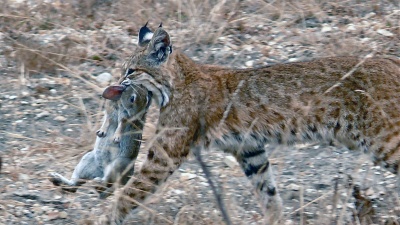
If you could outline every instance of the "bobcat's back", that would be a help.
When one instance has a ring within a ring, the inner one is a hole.
[[[400,148],[400,61],[392,58],[372,58],[364,60],[354,57],[336,57],[316,60],[308,62],[281,64],[262,68],[239,70],[231,70],[211,68],[208,73],[213,82],[205,82],[203,90],[207,91],[208,101],[199,102],[204,105],[197,107],[205,110],[200,114],[207,115],[208,138],[219,137],[218,141],[228,140],[229,133],[240,133],[247,130],[254,139],[265,139],[261,142],[271,142],[288,144],[312,140],[328,140],[336,139],[351,148],[358,148],[364,150],[370,150],[378,161],[382,160],[393,166],[392,172],[396,172],[399,159]],[[209,111],[219,111],[227,112],[225,118],[222,112],[213,114]],[[214,87],[210,87],[210,83],[214,83]],[[226,122],[220,123],[221,119]]]

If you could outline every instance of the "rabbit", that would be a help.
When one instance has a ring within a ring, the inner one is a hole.
[[[63,186],[62,189],[71,192],[76,192],[77,188],[86,182],[86,180],[93,180],[106,186],[96,188],[100,193],[100,198],[105,198],[111,194],[113,190],[113,184],[119,181],[120,184],[125,184],[134,171],[134,163],[139,151],[142,138],[142,132],[147,110],[151,103],[151,93],[141,86],[132,85],[129,79],[125,79],[121,84],[107,87],[103,93],[104,98],[111,100],[107,102],[103,125],[97,133],[96,141],[93,150],[85,154],[75,168],[70,180],[60,174],[53,172],[49,174],[49,179],[55,186]]]

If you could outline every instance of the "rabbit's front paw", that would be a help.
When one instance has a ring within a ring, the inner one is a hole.
[[[114,135],[113,139],[114,137],[114,143],[120,143],[121,139],[121,135],[116,135],[118,134]]]
[[[101,138],[106,136],[106,132],[101,129],[100,129],[96,131],[96,135]]]

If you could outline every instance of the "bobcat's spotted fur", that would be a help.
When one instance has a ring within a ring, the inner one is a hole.
[[[137,204],[132,199],[142,201],[175,171],[185,159],[192,146],[203,144],[208,148],[216,148],[229,152],[235,156],[246,175],[254,185],[268,216],[271,221],[277,221],[281,214],[281,202],[264,146],[266,143],[291,144],[297,142],[337,140],[349,147],[372,153],[375,162],[381,163],[393,173],[397,173],[400,156],[400,60],[391,58],[369,58],[345,57],[325,58],[306,62],[290,63],[250,69],[232,69],[215,66],[198,64],[179,51],[173,51],[169,35],[161,26],[153,34],[146,26],[141,29],[139,36],[139,47],[124,67],[124,74],[129,71],[129,78],[135,83],[144,85],[153,95],[160,107],[160,112],[155,143],[150,147],[147,159],[130,187],[126,187],[114,207],[112,223],[120,223]]]

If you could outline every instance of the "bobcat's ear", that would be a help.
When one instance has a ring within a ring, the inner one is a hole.
[[[138,39],[138,44],[140,47],[144,47],[145,46],[149,43],[153,36],[153,32],[147,27],[148,23],[148,22],[139,30]]]
[[[157,62],[157,64],[160,64],[166,61],[166,60],[172,51],[171,52],[172,45],[171,47],[170,37],[168,33],[161,27],[159,27],[155,32],[148,46],[149,57],[153,60]]]
[[[106,88],[103,93],[102,96],[103,97],[110,100],[116,101],[120,99],[122,95],[122,94],[126,88],[126,86],[122,85],[114,85]]]

